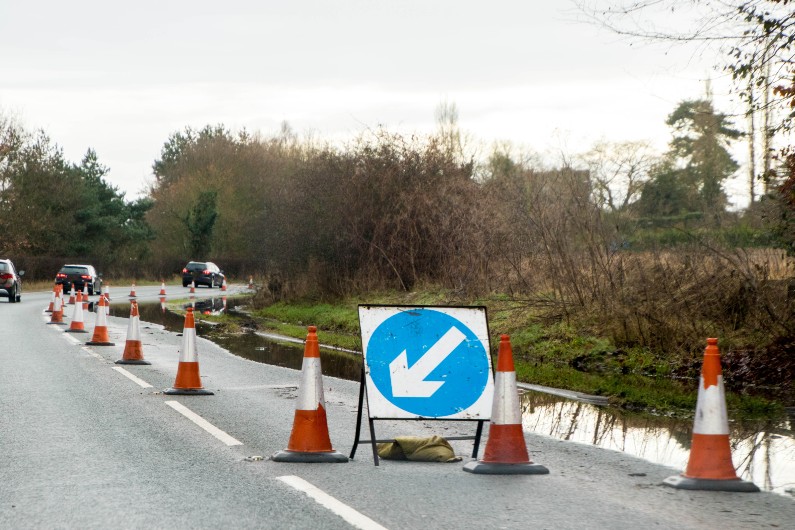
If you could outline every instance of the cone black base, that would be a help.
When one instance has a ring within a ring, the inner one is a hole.
[[[77,330],[69,329],[64,331],[67,333],[88,333],[88,331],[84,330]]]
[[[109,342],[95,342],[91,341],[85,343],[86,345],[97,346],[115,346],[115,343]]]
[[[464,471],[476,474],[508,475],[525,474],[549,474],[549,470],[542,465],[530,463],[509,464],[503,463],[491,463],[479,461],[471,461],[464,466]]]
[[[759,488],[753,483],[739,479],[719,480],[692,478],[679,475],[666,478],[662,484],[679,489],[736,492],[760,492]]]
[[[164,389],[163,394],[172,395],[214,395],[214,392],[204,389],[187,389],[169,388],[165,390]]]
[[[151,363],[145,360],[127,360],[121,359],[116,361],[115,360],[115,364],[120,364],[141,365],[151,365]]]
[[[64,322],[48,322],[45,324],[64,325],[68,325]]]
[[[349,461],[348,457],[343,454],[336,451],[326,452],[300,452],[296,451],[282,450],[271,456],[271,460],[278,462],[307,463],[345,463]]]

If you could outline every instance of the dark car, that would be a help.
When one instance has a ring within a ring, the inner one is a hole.
[[[0,293],[4,293],[10,303],[21,302],[22,282],[20,277],[24,275],[24,271],[17,272],[13,263],[7,259],[0,259]]]
[[[225,276],[218,266],[211,262],[199,262],[191,261],[182,269],[182,281],[183,287],[187,287],[192,282],[195,288],[201,285],[205,285],[211,288],[216,286],[219,287],[223,286]]]
[[[68,264],[62,267],[56,276],[56,284],[63,285],[63,293],[69,293],[74,286],[75,292],[83,290],[84,286],[87,286],[88,295],[101,294],[102,281],[101,277],[91,265]]]

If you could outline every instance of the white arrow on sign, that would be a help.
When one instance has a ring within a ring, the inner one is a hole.
[[[426,353],[409,368],[406,349],[390,363],[390,370],[392,386],[392,393],[394,397],[430,397],[443,385],[445,381],[425,381],[426,377],[437,367],[465,340],[466,336],[456,327],[452,327],[432,346],[428,349]]]

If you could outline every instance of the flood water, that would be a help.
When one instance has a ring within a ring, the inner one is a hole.
[[[609,407],[592,405],[533,391],[525,391],[522,395],[522,419],[525,430],[547,436],[624,452],[652,462],[671,466],[682,472],[687,465],[693,421],[629,413]],[[752,481],[763,490],[795,497],[795,416],[748,422],[730,422],[733,461],[741,478]],[[255,361],[297,369],[301,368],[304,344],[279,341],[251,332],[240,334],[209,333],[213,327],[197,320],[197,334],[209,338],[234,354]],[[321,359],[324,375],[358,381],[361,375],[361,355],[321,348]],[[140,320],[162,325],[170,331],[182,332],[185,317],[167,309],[164,300],[159,304],[139,304]],[[218,297],[193,301],[196,312],[215,314],[236,312],[237,302],[234,298]],[[111,314],[122,317],[129,315],[129,304],[111,305]]]

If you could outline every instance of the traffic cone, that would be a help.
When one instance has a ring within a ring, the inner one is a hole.
[[[227,291],[227,285],[225,277],[222,282],[221,291]]]
[[[135,285],[135,284],[133,281],[129,297],[130,298],[136,298]]]
[[[469,462],[464,467],[464,471],[479,474],[548,474],[549,470],[543,466],[532,462],[529,458],[523,432],[518,392],[510,339],[508,335],[502,334],[500,340],[497,365],[495,377],[495,391],[488,439],[482,460]]]
[[[191,284],[189,292],[192,294],[195,293],[195,287],[196,286],[192,285]]]
[[[103,294],[102,292],[101,298],[105,298],[105,314],[109,316],[109,309],[111,298],[109,292],[109,286],[106,285],[102,287]]]
[[[161,288],[159,294],[159,296],[166,296],[165,283],[163,282],[161,282]]]
[[[110,342],[106,323],[107,315],[106,310],[107,306],[105,297],[100,295],[98,307],[96,309],[96,323],[91,341],[87,342],[86,345],[103,346],[115,346],[115,343]]]
[[[248,289],[254,289],[253,277],[250,276],[248,285]]]
[[[48,307],[45,311],[45,312],[50,313],[52,313],[55,301],[57,290],[58,292],[58,285],[54,284],[51,300]]]
[[[287,449],[274,454],[271,459],[278,462],[322,463],[341,463],[348,462],[348,457],[333,450],[330,440],[323,392],[322,375],[316,326],[309,326],[305,347],[298,398],[294,415],[294,422]]]
[[[669,477],[664,480],[664,484],[678,489],[744,492],[758,492],[759,488],[751,482],[741,480],[737,475],[732,462],[725,394],[717,338],[708,338],[701,373],[689,459],[686,470],[680,475]]]
[[[87,286],[85,283],[82,291],[83,309],[84,312],[88,311],[88,302],[89,298],[87,290]]]
[[[51,319],[47,324],[53,324],[66,325],[63,321],[63,310],[62,299],[59,290],[54,301],[53,310],[51,314]]]
[[[70,295],[68,300],[68,304],[72,306],[75,302],[75,292],[76,288],[72,288],[69,293]]]
[[[143,355],[140,331],[140,322],[137,302],[134,299],[131,303],[131,310],[128,324],[127,337],[122,357],[122,359],[116,361],[116,364],[125,364],[150,365],[151,363],[145,360]]]
[[[65,332],[76,333],[87,333],[84,326],[83,315],[83,304],[82,295],[78,290],[73,310],[72,318],[69,329]]]
[[[174,386],[163,391],[164,394],[173,395],[213,395],[214,393],[203,388],[200,379],[198,356],[196,344],[196,334],[193,308],[187,308],[184,326],[182,348],[180,352],[179,363]]]

